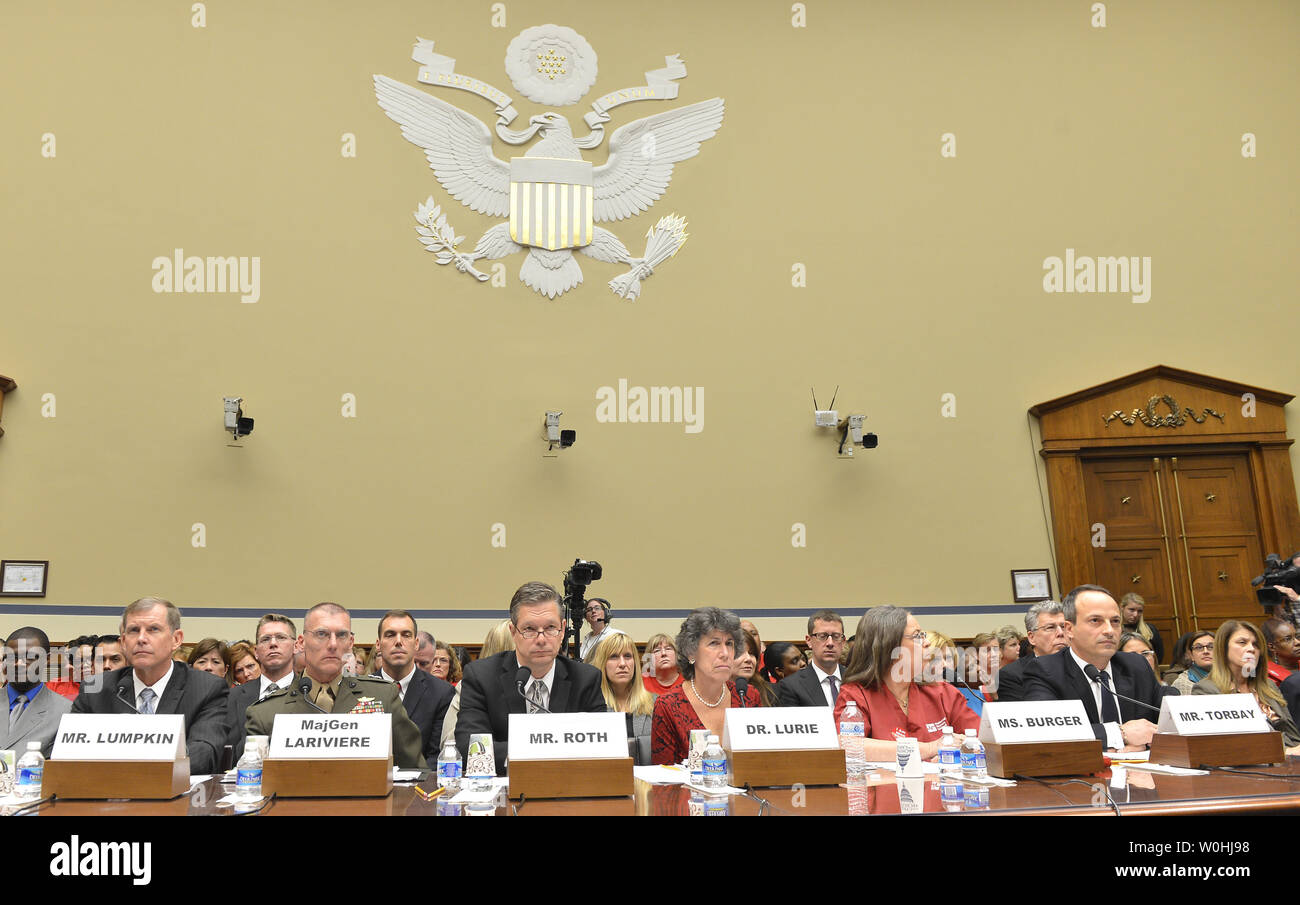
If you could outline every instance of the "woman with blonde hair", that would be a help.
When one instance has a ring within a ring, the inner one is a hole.
[[[1122,630],[1138,635],[1148,644],[1156,656],[1157,662],[1164,662],[1164,645],[1159,630],[1154,626],[1147,624],[1143,617],[1145,606],[1144,598],[1137,593],[1131,592],[1124,595],[1119,602],[1121,613]]]
[[[636,740],[636,763],[647,766],[650,762],[650,743],[655,696],[649,693],[642,682],[639,654],[636,645],[628,635],[620,633],[607,636],[588,654],[586,662],[601,671],[601,691],[609,711],[632,715],[629,737]]]
[[[926,681],[955,683],[957,679],[958,648],[953,640],[942,633],[932,630],[925,631],[928,654]]]
[[[1267,646],[1261,630],[1248,621],[1228,620],[1221,625],[1214,639],[1213,662],[1208,675],[1191,688],[1192,695],[1245,693],[1253,696],[1272,728],[1282,733],[1286,755],[1300,755],[1300,733],[1276,684],[1268,676]]]

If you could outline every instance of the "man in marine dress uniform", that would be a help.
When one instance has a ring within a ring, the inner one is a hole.
[[[342,674],[343,657],[353,646],[349,611],[337,604],[326,602],[312,607],[306,614],[303,634],[298,638],[304,654],[304,672],[295,678],[290,687],[273,692],[264,699],[247,707],[246,735],[270,735],[275,715],[280,713],[295,714],[370,712],[392,713],[392,746],[394,763],[401,768],[424,769],[428,767],[421,751],[421,734],[404,709],[396,685],[381,678],[366,676],[347,677]],[[303,693],[304,678],[309,685]]]

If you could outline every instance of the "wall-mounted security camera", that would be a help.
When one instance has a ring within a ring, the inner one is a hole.
[[[223,397],[224,405],[224,420],[223,425],[225,430],[230,432],[235,442],[251,434],[254,428],[254,419],[244,417],[242,409],[242,397]]]
[[[549,445],[544,457],[554,457],[558,455],[559,450],[568,448],[576,442],[576,431],[571,429],[560,429],[560,419],[563,411],[547,411],[545,415],[545,430],[544,437]]]
[[[863,433],[862,427],[866,416],[859,414],[851,414],[837,425],[840,432],[839,456],[846,458],[853,458],[853,446],[860,446],[867,449],[878,448],[878,436],[873,433]]]

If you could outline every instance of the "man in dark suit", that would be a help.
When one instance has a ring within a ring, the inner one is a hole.
[[[557,656],[563,635],[564,620],[557,591],[543,582],[530,582],[517,589],[510,604],[510,631],[517,649],[469,663],[460,684],[461,702],[455,732],[457,746],[462,756],[466,756],[471,734],[491,733],[498,775],[504,775],[508,738],[508,720],[511,713],[549,712],[554,713],[603,712],[607,710],[601,691],[601,670],[572,659]]]
[[[444,718],[456,691],[450,683],[416,668],[414,654],[418,644],[418,629],[415,618],[406,610],[391,610],[380,620],[377,646],[379,670],[376,675],[398,686],[401,699],[407,714],[420,730],[424,757],[429,764],[436,763],[440,748]]]
[[[845,640],[842,617],[832,610],[820,610],[809,616],[806,640],[810,654],[808,666],[782,679],[776,686],[776,695],[781,706],[834,706],[842,680],[839,661]]]
[[[1108,591],[1096,585],[1082,585],[1069,592],[1062,601],[1062,610],[1071,632],[1070,646],[1056,654],[1034,658],[1024,670],[1025,700],[1081,700],[1096,736],[1110,750],[1139,750],[1148,746],[1156,730],[1153,720],[1160,710],[1161,693],[1154,673],[1144,658],[1137,654],[1117,652],[1118,639],[1121,633],[1121,618],[1118,604]],[[1125,697],[1143,702],[1146,706],[1129,702]]]
[[[233,748],[233,759],[235,763],[242,757],[246,739],[246,716],[248,707],[274,692],[291,686],[294,677],[293,664],[296,630],[293,620],[283,614],[267,613],[259,620],[255,633],[255,655],[261,670],[260,678],[231,689],[228,705],[228,723],[229,743]]]
[[[999,702],[1013,702],[1025,700],[1024,671],[1034,658],[1045,657],[1063,650],[1069,645],[1068,628],[1061,604],[1049,600],[1034,604],[1028,610],[1024,619],[1031,650],[1030,655],[1021,657],[998,670],[995,676],[994,688]]]
[[[179,714],[183,716],[191,774],[211,774],[219,768],[227,736],[226,726],[228,690],[224,680],[208,673],[196,670],[171,658],[183,639],[180,610],[169,601],[147,596],[126,606],[121,623],[122,648],[131,666],[102,674],[86,684],[72,706],[72,713],[129,714]]]
[[[11,633],[6,642],[12,658],[12,680],[5,685],[6,677],[0,674],[0,685],[6,686],[0,697],[5,704],[4,714],[0,715],[0,749],[14,751],[17,759],[25,753],[28,742],[40,742],[43,756],[49,757],[60,720],[71,708],[72,702],[67,698],[50,690],[48,683],[43,681],[49,658],[49,640],[45,632],[35,627],[22,627]]]

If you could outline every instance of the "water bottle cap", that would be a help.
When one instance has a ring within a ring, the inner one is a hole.
[[[976,729],[965,729],[965,737],[972,737],[976,735]]]
[[[29,741],[26,745],[27,750],[30,751],[35,750],[39,751],[41,749],[42,745],[40,741]]]
[[[707,743],[710,744],[719,742],[719,737],[714,734],[710,734],[707,739]]]

